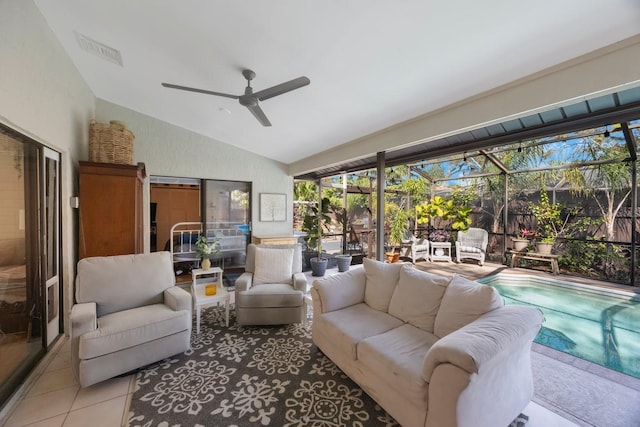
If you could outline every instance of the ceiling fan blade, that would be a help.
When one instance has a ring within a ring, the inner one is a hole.
[[[225,97],[235,99],[239,99],[239,95],[234,95],[223,93],[211,91],[200,89],[177,85],[168,83],[161,83],[164,87],[182,90],[200,93],[212,95]]]
[[[253,94],[258,100],[262,101],[285,93],[299,88],[310,84],[310,80],[306,77],[303,76],[260,91],[256,92]]]
[[[271,126],[270,122],[258,104],[251,106],[247,106],[247,107],[258,121],[264,126],[266,127]]]

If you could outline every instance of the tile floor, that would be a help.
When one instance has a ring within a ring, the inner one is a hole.
[[[127,411],[133,391],[134,375],[116,378],[81,390],[71,371],[69,341],[64,337],[56,344],[25,382],[21,389],[17,391],[12,400],[0,413],[0,425],[4,427],[18,427],[22,426],[39,427],[106,427],[127,426]]]

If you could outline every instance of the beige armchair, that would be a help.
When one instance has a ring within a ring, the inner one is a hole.
[[[302,271],[302,252],[300,244],[290,245],[262,245],[248,244],[245,271],[235,282],[235,306],[236,318],[238,326],[251,325],[271,325],[303,322],[305,316],[304,295],[307,283],[306,277]]]
[[[484,264],[488,242],[488,233],[486,230],[478,228],[470,228],[465,232],[458,232],[456,244],[456,260],[459,264],[465,258],[478,260],[480,267]]]
[[[75,293],[76,302],[71,311],[71,355],[73,371],[82,388],[188,350],[190,346],[192,315],[191,294],[176,286],[170,252],[157,252],[146,254],[83,258],[78,262]]]

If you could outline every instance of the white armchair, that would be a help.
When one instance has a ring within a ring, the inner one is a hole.
[[[235,305],[236,321],[239,326],[252,325],[273,325],[299,323],[304,321],[306,310],[304,299],[307,282],[306,277],[302,270],[302,254],[300,244],[290,245],[262,245],[248,244],[245,271],[235,282]]]
[[[478,260],[481,267],[484,263],[488,242],[488,233],[486,230],[478,228],[469,228],[466,232],[458,231],[457,240],[455,243],[456,249],[456,260],[459,264],[464,258]]]
[[[85,387],[185,351],[190,348],[192,316],[191,295],[176,285],[170,252],[155,252],[157,253],[84,258],[78,262],[75,294],[76,303],[71,310],[71,351],[72,369],[81,386]]]
[[[403,257],[411,258],[411,259],[414,264],[417,260],[422,259],[429,260],[429,243],[428,239],[424,238],[416,238],[415,236],[411,236],[411,238],[407,240],[403,241]]]

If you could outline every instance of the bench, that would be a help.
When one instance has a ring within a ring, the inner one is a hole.
[[[545,262],[549,262],[551,265],[552,272],[555,276],[559,274],[558,259],[559,255],[551,254],[543,254],[535,252],[523,252],[511,250],[510,253],[512,257],[511,260],[511,268],[515,267],[518,259],[524,259],[540,261]]]

